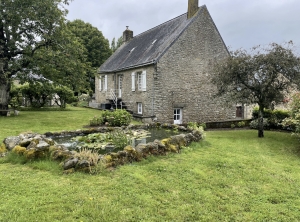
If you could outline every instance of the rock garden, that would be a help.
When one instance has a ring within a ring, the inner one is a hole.
[[[111,168],[141,160],[150,156],[166,155],[169,153],[179,153],[181,149],[187,146],[192,142],[200,141],[204,136],[202,127],[195,125],[191,125],[187,127],[169,124],[156,123],[152,124],[134,126],[132,125],[120,127],[111,127],[107,126],[95,127],[83,130],[67,131],[41,134],[35,133],[25,133],[15,136],[5,138],[1,147],[6,150],[22,156],[28,161],[32,161],[45,158],[49,158],[54,161],[57,161],[62,167],[64,173],[71,173],[77,171],[91,173],[95,173],[104,168]],[[152,142],[133,144],[132,139],[146,136],[149,129],[165,130],[175,132],[178,134],[162,139],[154,139]],[[55,138],[62,138],[64,137],[71,137],[71,141],[75,141],[79,142],[76,147],[71,148],[57,142]]]

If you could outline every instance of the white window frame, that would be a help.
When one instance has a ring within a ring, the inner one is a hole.
[[[99,90],[101,93],[102,89],[102,79],[100,75],[99,80]]]
[[[142,103],[138,102],[137,105],[137,113],[139,114],[143,114],[143,107]]]
[[[137,75],[137,82],[138,90],[141,91],[142,91],[142,89],[143,77],[142,72],[138,72]]]
[[[107,78],[108,78],[106,74],[104,77],[104,91],[107,91],[108,87],[108,83]]]
[[[146,71],[143,71],[142,74],[142,91],[146,91]]]
[[[135,74],[136,73],[132,72],[132,91],[135,91]]]

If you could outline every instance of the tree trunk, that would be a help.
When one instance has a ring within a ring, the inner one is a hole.
[[[258,137],[264,137],[264,133],[263,118],[263,113],[264,107],[260,106],[259,105],[259,109],[258,122]]]
[[[1,111],[2,110],[8,110],[9,93],[10,89],[10,84],[6,77],[4,75],[3,65],[4,66],[2,59],[0,59],[0,111],[0,115],[3,116],[7,115],[7,111]]]
[[[0,115],[4,116],[8,114],[7,113],[6,111],[3,112],[2,110],[8,110],[8,106],[9,92],[9,85],[8,83],[4,84],[6,83],[1,83],[0,86]]]

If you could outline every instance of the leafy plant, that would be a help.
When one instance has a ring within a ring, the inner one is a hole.
[[[119,131],[115,131],[117,132],[109,133],[108,135],[111,139],[112,143],[114,144],[116,149],[122,149],[131,143],[131,140],[129,136],[123,132]]]
[[[250,125],[250,128],[254,129],[258,129],[258,119],[254,119],[256,120],[251,121],[249,127]],[[267,118],[264,118],[263,121],[263,125],[264,129],[268,129],[269,127],[269,122]]]
[[[241,121],[237,123],[237,126],[240,127],[244,127],[245,126],[245,122],[243,121]]]
[[[90,126],[98,126],[103,124],[104,122],[104,118],[101,114],[100,116],[96,117],[98,116],[94,116],[90,121]]]

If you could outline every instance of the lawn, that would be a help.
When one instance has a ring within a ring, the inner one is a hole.
[[[123,166],[111,171],[104,171],[97,175],[90,175],[78,173],[64,175],[56,163],[44,161],[31,162],[24,165],[10,163],[7,158],[0,159],[1,202],[0,207],[0,221],[120,221],[290,221],[300,221],[300,157],[298,140],[287,133],[273,132],[267,131],[264,138],[257,138],[257,132],[252,130],[233,130],[231,131],[207,131],[205,140],[198,143],[193,143],[179,154],[171,154],[167,156],[149,158],[141,162]],[[66,115],[67,120],[71,115]],[[41,132],[45,130],[40,127]]]
[[[2,141],[5,137],[18,135],[22,132],[30,131],[40,133],[61,131],[64,130],[72,130],[81,129],[85,126],[89,124],[89,120],[95,116],[99,115],[99,110],[85,108],[73,107],[69,107],[64,111],[21,111],[18,116],[14,116],[6,117],[0,116],[0,141]]]

